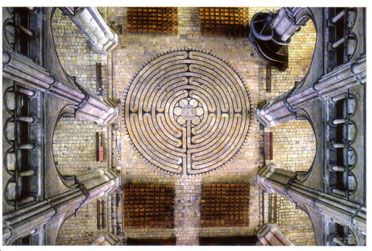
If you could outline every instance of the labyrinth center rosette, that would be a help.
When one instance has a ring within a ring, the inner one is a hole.
[[[249,130],[250,122],[250,103],[249,96],[240,77],[229,65],[220,59],[208,53],[192,50],[181,50],[168,53],[158,57],[146,65],[136,76],[128,87],[125,102],[125,111],[124,118],[127,132],[132,142],[137,149],[149,162],[163,170],[176,174],[201,174],[215,169],[223,165],[233,157],[242,145]]]

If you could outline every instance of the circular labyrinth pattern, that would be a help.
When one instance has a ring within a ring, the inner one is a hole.
[[[249,96],[240,77],[229,65],[222,60],[208,53],[194,50],[179,50],[162,55],[149,62],[135,77],[127,90],[125,101],[125,123],[127,132],[132,142],[139,152],[151,163],[161,169],[176,174],[196,175],[211,171],[223,165],[234,156],[242,145],[248,133],[250,124],[250,103]]]

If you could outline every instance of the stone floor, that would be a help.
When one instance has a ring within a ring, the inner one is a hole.
[[[254,234],[259,224],[259,189],[254,185],[255,173],[262,164],[262,133],[254,116],[257,104],[262,100],[279,95],[293,87],[295,81],[304,77],[311,59],[315,36],[314,27],[310,24],[294,37],[289,52],[289,68],[284,72],[272,70],[273,89],[271,93],[265,92],[265,62],[259,58],[246,38],[237,38],[201,35],[197,8],[178,8],[178,34],[137,34],[125,32],[126,8],[100,8],[107,20],[123,24],[123,34],[119,36],[119,46],[106,58],[92,53],[84,42],[83,38],[66,17],[57,16],[55,27],[56,41],[60,58],[69,74],[77,76],[82,86],[95,91],[95,63],[100,62],[107,67],[107,95],[120,101],[121,117],[119,123],[120,130],[117,145],[121,157],[116,164],[122,168],[122,184],[169,184],[175,189],[174,206],[174,228],[136,228],[123,226],[127,238],[167,238],[176,237],[176,243],[182,245],[198,245],[199,237],[228,236],[249,236]],[[91,124],[71,119],[65,119],[57,125],[54,146],[55,158],[64,174],[73,174],[111,164],[106,155],[104,162],[96,162],[94,152],[95,132],[103,132],[106,144],[105,149],[110,152],[109,134],[103,129]],[[239,226],[228,220],[217,227],[200,227],[204,216],[200,212],[203,185],[214,183],[232,185],[247,184],[249,196],[247,221]],[[295,123],[272,129],[274,142],[274,162],[282,167],[291,169],[300,162],[303,169],[310,165],[315,151],[311,128],[302,131],[303,123]],[[58,244],[88,244],[97,235],[95,202],[65,222],[59,234]],[[296,216],[296,208],[290,203],[283,202],[281,226],[290,232],[287,224],[304,224]],[[261,9],[250,8],[250,16]],[[302,238],[301,232],[288,238]],[[80,152],[79,159],[72,159],[76,152]],[[305,153],[293,149],[307,149]],[[311,244],[311,240],[299,243]],[[311,236],[311,231],[307,231],[305,235]],[[79,229],[73,227],[79,222]]]

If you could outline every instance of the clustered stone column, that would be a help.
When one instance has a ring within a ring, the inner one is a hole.
[[[257,109],[256,114],[260,123],[266,127],[270,127],[296,119],[296,110],[303,105],[316,99],[323,99],[329,97],[333,97],[341,94],[353,86],[366,83],[366,56],[362,55],[360,58],[338,67],[329,73],[323,76],[316,82],[312,85],[280,96],[270,101],[263,106]]]
[[[50,152],[52,130],[55,120],[48,121],[49,117],[56,119],[60,112],[65,112],[64,107],[73,108],[67,112],[73,112],[77,117],[95,122],[100,125],[107,125],[113,122],[118,116],[118,108],[111,100],[103,100],[94,94],[87,91],[83,88],[70,76],[64,73],[57,56],[51,30],[51,19],[54,8],[40,8],[37,17],[33,14],[28,17],[34,21],[27,24],[32,28],[36,19],[39,26],[33,27],[42,33],[37,35],[28,42],[34,41],[31,51],[36,51],[41,54],[37,57],[33,56],[37,61],[43,54],[43,66],[36,63],[30,58],[14,51],[3,51],[3,77],[17,83],[17,92],[30,96],[42,97],[45,102],[46,114],[39,114],[38,118],[43,118],[47,124],[36,133],[46,139],[38,141],[38,149],[42,149],[47,154],[43,154],[44,160],[39,156],[37,164],[30,162],[30,154],[24,164],[32,169],[37,166],[38,190],[43,191],[31,196],[36,200],[30,200],[3,215],[3,245],[10,245],[22,238],[29,236],[33,239],[38,239],[37,243],[55,244],[59,228],[65,219],[74,214],[77,210],[100,197],[108,195],[118,188],[120,180],[117,174],[112,169],[98,169],[79,176],[65,177],[56,170]],[[117,35],[111,31],[96,8],[76,8],[76,12],[72,18],[89,38],[89,42],[95,50],[101,53],[106,53],[112,50],[118,43]],[[45,191],[45,186],[41,185],[51,175],[62,179],[54,184],[47,184],[49,189]],[[36,120],[35,117],[19,116],[24,122],[32,123]],[[20,148],[16,149],[31,150],[35,147],[31,144],[25,144]],[[47,106],[56,103],[57,110]],[[19,177],[15,176],[15,182],[20,183]],[[39,109],[44,104],[37,103]],[[27,176],[34,175],[29,170]],[[28,186],[35,187],[32,182]],[[38,91],[46,95],[39,95]],[[31,53],[25,53],[31,57]]]
[[[51,74],[44,68],[36,64],[30,59],[18,53],[3,51],[3,76],[13,80],[27,87],[55,96],[55,97],[69,101],[76,106],[76,116],[80,117],[80,118],[93,121],[101,125],[107,125],[117,118],[118,114],[118,108],[107,100],[101,100],[95,95],[86,91],[79,86],[73,86],[69,83],[60,80],[60,78]]]
[[[283,52],[284,47],[288,46],[290,39],[310,18],[310,8],[293,7],[295,8],[281,8],[277,13],[267,12],[266,13],[260,12],[253,16],[250,22],[250,33],[249,38],[257,48],[260,55],[272,64],[282,70],[286,68],[288,63],[288,54]]]
[[[176,245],[199,245],[200,221],[200,207],[201,185],[201,179],[199,178],[184,176],[177,180],[176,184],[175,195],[175,225]]]
[[[3,216],[3,244],[7,245],[18,239],[26,236],[32,233],[35,229],[39,229],[50,222],[54,219],[61,216],[64,214],[71,214],[81,207],[102,196],[110,194],[114,190],[118,188],[119,184],[119,176],[110,169],[99,169],[81,176],[77,178],[76,183],[70,190],[52,197],[43,200],[34,204],[31,204],[16,211]]]
[[[77,26],[86,36],[88,40],[89,45],[98,53],[104,54],[109,52],[117,46],[118,42],[118,38],[117,34],[112,31],[108,26],[96,8],[88,7],[75,8],[71,7],[59,8],[62,10],[63,14],[69,16],[71,19]]]
[[[333,219],[337,222],[345,226],[348,226],[359,231],[361,233],[365,235],[366,233],[366,208],[356,203],[331,194],[327,194],[310,188],[303,185],[301,183],[297,178],[297,174],[291,171],[280,169],[275,169],[272,165],[268,165],[258,171],[256,179],[257,184],[264,188],[268,192],[282,194],[297,204],[303,205],[313,209],[320,213]]]

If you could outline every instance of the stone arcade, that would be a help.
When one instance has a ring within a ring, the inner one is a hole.
[[[341,245],[366,245],[366,12],[364,8],[260,8],[256,7],[226,8],[151,8],[103,7],[17,8],[3,7],[2,127],[3,185],[3,245]]]

